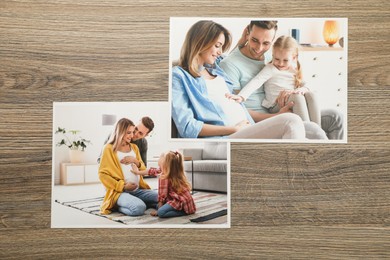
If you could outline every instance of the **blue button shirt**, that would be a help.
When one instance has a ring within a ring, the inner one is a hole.
[[[197,77],[195,78],[189,73],[179,66],[172,67],[172,117],[181,138],[197,138],[204,124],[227,126],[229,124],[228,115],[225,114],[221,106],[209,99],[207,90],[206,83],[203,77]],[[221,68],[217,65],[213,68],[207,68],[210,73],[215,76],[220,76],[224,78],[228,88],[232,94],[233,85]],[[252,125],[254,122],[244,105],[241,104],[245,111],[247,118]],[[224,136],[216,136],[212,138],[221,138]]]

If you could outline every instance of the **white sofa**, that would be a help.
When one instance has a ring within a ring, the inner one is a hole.
[[[192,161],[188,160],[184,162],[184,168],[186,175],[194,190],[203,190],[227,193],[227,172],[228,168],[227,153],[227,143],[223,142],[206,142],[203,149],[201,148],[196,148],[182,149],[183,157],[192,157]],[[193,169],[194,182],[192,182],[192,171]]]

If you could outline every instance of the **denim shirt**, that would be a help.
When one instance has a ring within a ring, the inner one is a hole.
[[[189,73],[179,66],[172,67],[172,117],[181,138],[197,138],[204,124],[227,126],[229,121],[228,118],[230,116],[225,114],[221,106],[209,99],[206,83],[203,77],[197,77],[195,78]],[[233,85],[221,68],[217,65],[213,68],[205,68],[213,75],[223,77],[229,90],[232,94]],[[245,111],[248,120],[252,125],[254,122],[244,105],[241,104]],[[223,136],[216,136],[213,138],[223,138]]]

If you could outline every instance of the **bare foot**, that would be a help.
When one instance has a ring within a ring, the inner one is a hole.
[[[157,216],[157,211],[154,210],[150,212],[150,215],[153,216]]]

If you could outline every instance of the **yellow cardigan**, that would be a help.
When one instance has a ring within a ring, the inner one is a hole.
[[[99,178],[102,183],[106,189],[106,193],[103,202],[101,206],[101,214],[111,214],[110,208],[111,210],[115,206],[118,199],[123,190],[125,182],[124,181],[124,177],[120,163],[118,158],[116,152],[113,151],[113,147],[111,144],[107,144],[104,148],[101,158],[99,169]],[[131,143],[131,149],[135,152],[137,160],[141,163],[140,170],[145,170],[146,168],[141,158],[137,145]],[[149,185],[144,181],[142,176],[140,175],[139,188],[144,189],[150,189]]]

